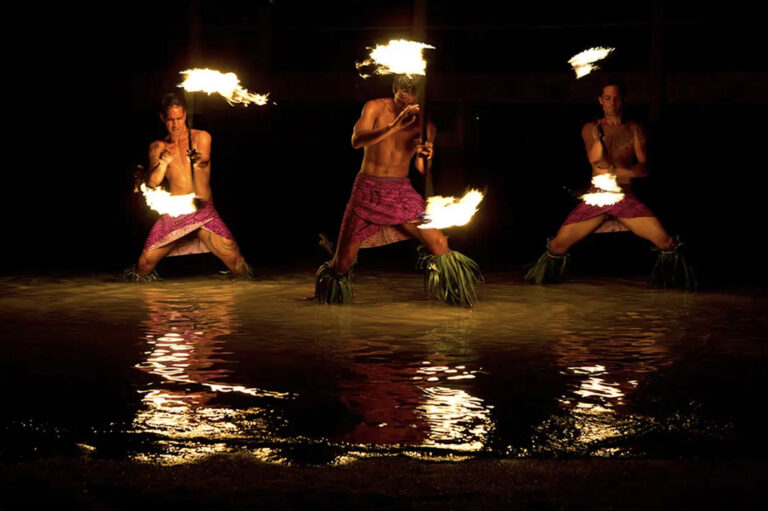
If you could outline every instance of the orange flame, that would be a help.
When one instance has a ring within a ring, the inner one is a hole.
[[[471,189],[461,198],[437,196],[429,197],[427,200],[426,210],[423,223],[417,226],[422,229],[441,229],[456,226],[461,226],[466,225],[477,211],[477,207],[484,197],[483,193],[478,190]]]
[[[616,175],[612,174],[601,174],[592,177],[592,186],[601,191],[584,194],[581,197],[586,204],[599,207],[608,205],[612,205],[622,200],[625,195],[622,190],[618,185],[616,181]]]
[[[574,56],[568,61],[575,71],[577,79],[587,75],[593,71],[600,68],[594,63],[606,58],[616,48],[600,47],[594,47],[583,51]]]
[[[205,68],[207,69],[191,69],[180,72],[185,76],[185,80],[178,86],[189,92],[204,92],[208,94],[217,93],[224,97],[230,105],[239,104],[247,106],[251,103],[258,105],[265,105],[268,100],[269,93],[265,94],[259,94],[251,93],[240,86],[240,81],[234,72],[225,73]]]
[[[142,182],[140,189],[148,206],[155,211],[161,214],[167,214],[173,217],[195,212],[197,209],[194,203],[195,193],[180,195],[172,195],[161,188],[149,188]]]
[[[401,40],[390,40],[387,45],[378,45],[372,49],[369,58],[355,65],[358,70],[364,67],[375,66],[374,73],[381,75],[392,74],[425,75],[427,63],[424,59],[422,53],[423,49],[435,49],[435,47],[424,43],[399,39]],[[361,72],[360,76],[364,78],[371,76]]]

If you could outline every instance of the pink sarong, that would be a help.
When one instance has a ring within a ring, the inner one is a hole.
[[[579,222],[593,218],[597,216],[605,214],[609,217],[596,229],[596,233],[628,231],[628,228],[615,219],[618,218],[626,218],[649,217],[655,216],[647,207],[633,195],[627,192],[622,200],[612,205],[600,206],[591,206],[583,202],[576,207],[568,216],[562,224],[565,225]]]
[[[417,222],[425,211],[425,201],[416,191],[408,178],[385,178],[371,177],[360,173],[355,180],[342,222],[339,239],[351,243],[362,242],[361,248],[370,248],[409,239],[409,235],[396,228],[399,224]]]
[[[144,246],[144,250],[150,250],[159,248],[177,240],[184,238],[177,246],[172,249],[168,256],[175,256],[211,252],[199,238],[200,237],[191,234],[199,229],[203,229],[212,232],[229,240],[233,240],[233,236],[215,209],[211,201],[204,203],[204,206],[193,213],[173,217],[165,214],[160,217],[151,229]]]

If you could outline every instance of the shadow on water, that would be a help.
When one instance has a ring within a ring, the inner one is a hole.
[[[31,459],[53,455],[90,456],[168,464],[187,463],[215,453],[245,452],[265,461],[280,463],[341,464],[364,457],[403,455],[430,460],[456,460],[481,457],[657,457],[764,456],[756,404],[766,398],[761,366],[765,363],[766,300],[742,295],[649,290],[634,280],[591,280],[550,287],[530,287],[509,274],[489,274],[481,305],[470,311],[424,300],[418,275],[362,273],[356,277],[356,305],[349,307],[319,306],[303,298],[312,294],[311,274],[285,273],[251,283],[187,278],[139,286],[96,278],[5,279],[2,283],[2,384],[9,401],[2,425],[2,459]]]

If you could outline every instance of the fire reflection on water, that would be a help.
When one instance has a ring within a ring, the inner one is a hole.
[[[351,368],[363,378],[363,382],[351,380],[341,387],[341,399],[351,411],[360,417],[356,426],[343,435],[343,440],[359,444],[373,443],[465,452],[476,452],[484,448],[492,427],[491,411],[493,407],[463,388],[464,381],[475,379],[479,369],[472,368],[473,364],[459,365],[443,352],[454,352],[465,348],[468,343],[466,321],[432,330],[427,334],[434,352],[428,355],[429,360],[413,360],[409,363],[397,365],[386,360],[403,360],[382,340],[381,348],[370,353],[371,339],[365,340],[361,346],[351,342],[348,346]],[[368,352],[363,356],[359,355],[362,350]]]
[[[628,332],[619,339],[600,339],[605,335],[597,332],[583,336],[568,332],[554,344],[554,352],[567,382],[567,391],[558,399],[559,407],[567,413],[564,417],[552,418],[538,428],[549,448],[559,443],[565,451],[602,456],[622,456],[621,449],[610,444],[612,440],[639,433],[653,424],[652,418],[634,414],[627,408],[628,396],[634,392],[647,375],[657,372],[659,368],[667,363],[667,349],[663,343],[663,330],[649,329],[644,331]]]
[[[264,419],[264,410],[258,407],[234,409],[214,402],[224,393],[240,393],[255,397],[276,398],[290,398],[288,394],[226,383],[233,371],[227,368],[226,352],[221,337],[232,333],[239,325],[232,319],[234,296],[224,293],[217,295],[216,300],[207,299],[203,305],[180,293],[175,295],[166,289],[162,290],[146,288],[143,292],[149,317],[143,322],[146,342],[150,348],[144,361],[135,366],[139,369],[162,378],[157,387],[140,390],[145,408],[137,413],[132,426],[135,433],[151,434],[158,437],[157,454],[140,453],[135,456],[136,460],[169,463],[188,462],[203,456],[233,449],[230,441],[266,431],[268,427]]]

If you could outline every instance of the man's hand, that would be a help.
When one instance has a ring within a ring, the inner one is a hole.
[[[432,160],[434,152],[434,146],[432,142],[427,141],[423,144],[417,144],[417,156],[424,157],[428,160]]]
[[[391,125],[391,126],[394,131],[398,131],[407,128],[417,121],[418,117],[417,116],[420,110],[418,105],[415,104],[407,106],[400,112]]]
[[[593,126],[592,132],[593,140],[596,140],[603,141],[604,135],[603,127],[602,126],[599,122],[595,122]]]
[[[593,167],[596,175],[609,174],[616,174],[616,169],[615,165],[611,165],[606,167],[601,167],[596,165]]]
[[[186,151],[186,153],[190,160],[193,165],[198,165],[202,160],[202,154],[195,149],[191,148]]]
[[[175,143],[171,144],[166,144],[164,150],[160,154],[158,158],[159,162],[165,163],[167,165],[171,163],[175,157],[176,153],[176,144]]]

